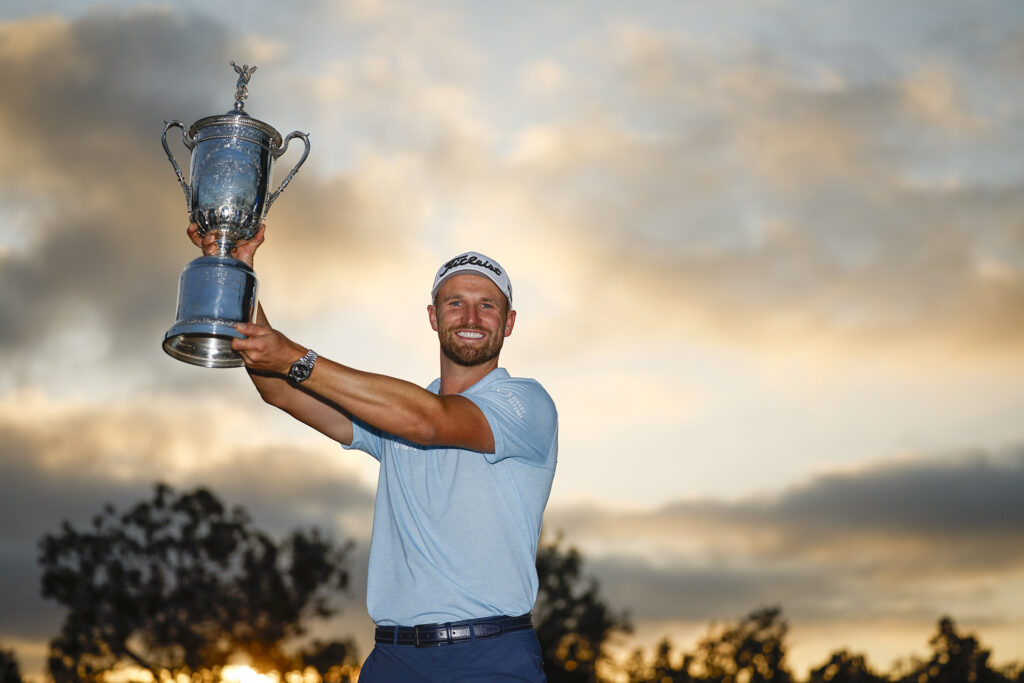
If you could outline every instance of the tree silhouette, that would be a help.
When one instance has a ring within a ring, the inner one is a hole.
[[[793,679],[785,665],[787,624],[781,617],[781,607],[771,607],[756,610],[737,622],[714,628],[699,643],[695,654],[683,653],[677,659],[672,652],[672,646],[667,638],[662,640],[656,648],[652,661],[648,661],[641,650],[635,650],[625,669],[628,683],[786,683],[791,683]]]
[[[937,633],[929,642],[933,650],[929,660],[913,662],[909,672],[897,679],[901,683],[1006,683],[1021,679],[1019,671],[1015,675],[1009,672],[1005,674],[992,668],[989,663],[991,651],[983,648],[974,636],[958,634],[953,619],[944,616],[939,622]]]
[[[311,646],[299,654],[295,663],[291,668],[299,670],[304,670],[311,667],[321,674],[324,683],[350,683],[359,671],[361,662],[357,657],[354,642],[350,639],[332,641],[325,643],[315,639]]]
[[[694,655],[685,653],[680,656],[678,666],[672,662],[676,659],[672,652],[672,645],[666,637],[657,645],[652,662],[648,663],[641,649],[634,650],[631,658],[627,663],[625,671],[628,683],[694,683],[701,680],[692,676],[691,671],[694,660]]]
[[[534,610],[536,629],[541,646],[546,674],[550,683],[587,683],[597,681],[597,666],[606,658],[605,643],[616,633],[629,633],[632,629],[627,614],[614,614],[599,596],[599,585],[596,579],[582,577],[582,557],[575,547],[563,549],[562,540],[559,536],[540,545],[536,562],[539,580],[538,599]]]
[[[753,611],[737,623],[720,628],[717,633],[712,632],[699,643],[696,663],[703,673],[701,680],[716,683],[790,683],[792,677],[785,665],[785,638],[788,632],[788,624],[781,618],[781,607],[769,607]]]
[[[241,507],[229,512],[213,494],[203,488],[178,496],[165,484],[157,484],[152,500],[141,502],[122,514],[108,504],[92,521],[91,528],[80,532],[65,521],[59,534],[43,536],[38,559],[43,569],[42,594],[69,609],[60,633],[50,644],[49,668],[55,681],[95,681],[105,671],[131,664],[149,670],[158,681],[160,670],[189,671],[222,666],[232,654],[246,653],[256,665],[276,667],[291,663],[281,648],[287,640],[303,634],[308,619],[330,617],[336,610],[331,603],[332,594],[347,587],[349,577],[346,565],[351,543],[337,548],[316,531],[295,531],[278,545],[253,526]]]
[[[808,683],[887,683],[890,679],[876,674],[868,667],[864,655],[852,654],[844,649],[833,653],[828,661],[819,667],[813,668],[810,672]]]
[[[18,662],[13,651],[0,648],[0,683],[22,683],[22,679]]]
[[[662,639],[649,657],[642,649],[635,649],[621,671],[628,683],[764,683],[768,681],[790,683],[795,681],[785,666],[787,624],[781,618],[780,607],[758,609],[737,623],[715,629],[698,644],[697,652],[674,654],[669,639]],[[937,634],[931,638],[932,656],[926,660],[916,660],[887,674],[874,672],[868,665],[864,656],[841,649],[833,652],[825,663],[810,670],[806,683],[1024,683],[1024,664],[1016,663],[996,669],[990,663],[990,651],[982,647],[974,636],[958,634],[954,624],[948,617],[939,621]]]

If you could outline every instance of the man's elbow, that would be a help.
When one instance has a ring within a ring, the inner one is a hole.
[[[406,434],[400,435],[414,443],[424,446],[435,446],[444,445],[444,433],[436,421],[430,417],[425,415],[417,415],[409,418],[406,422]]]
[[[289,392],[280,391],[273,387],[258,387],[258,393],[263,402],[267,404],[278,408],[287,412],[291,412],[288,399],[289,397]]]
[[[409,412],[402,420],[403,432],[400,436],[414,443],[424,446],[435,446],[464,447],[465,436],[460,433],[459,421],[450,413],[450,406],[439,404],[425,409],[421,409]]]

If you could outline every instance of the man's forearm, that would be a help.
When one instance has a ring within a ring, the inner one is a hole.
[[[323,400],[314,393],[294,385],[279,373],[253,369],[246,367],[250,378],[263,400],[338,442],[350,444],[353,438],[353,427],[349,415],[339,406]],[[269,327],[268,321],[263,310],[259,306],[254,322],[259,325]]]
[[[349,413],[378,428],[419,443],[430,443],[434,437],[432,425],[439,421],[441,403],[439,397],[409,382],[392,377],[360,371],[320,356],[311,376],[298,388],[279,373],[248,369],[250,378],[264,401],[290,412],[290,403],[311,392],[343,408]],[[259,304],[253,322],[263,327],[272,328],[263,309]]]
[[[445,445],[492,453],[494,443],[489,424],[480,409],[469,399],[458,395],[436,395],[410,382],[387,376],[365,372],[319,357],[310,376],[298,388],[283,377],[291,364],[309,351],[270,327],[261,308],[253,324],[239,324],[238,329],[247,335],[246,339],[234,341],[233,347],[243,353],[253,382],[265,401],[284,410],[298,419],[344,443],[352,437],[351,416],[378,429],[421,445]]]

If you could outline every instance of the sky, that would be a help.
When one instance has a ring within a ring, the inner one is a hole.
[[[178,274],[198,253],[186,238],[185,198],[159,142],[165,120],[194,121],[232,108],[236,75],[229,62],[256,65],[245,110],[282,132],[307,131],[313,151],[267,215],[268,238],[255,259],[261,300],[275,328],[332,360],[426,385],[437,375],[438,350],[425,313],[433,274],[442,262],[467,249],[498,259],[511,274],[518,318],[501,358],[511,374],[537,378],[554,398],[560,415],[559,463],[544,528],[580,549],[607,602],[630,613],[636,632],[619,647],[650,646],[663,635],[688,648],[714,623],[778,604],[791,624],[790,663],[800,676],[841,646],[864,654],[878,670],[926,650],[939,618],[946,614],[992,649],[997,664],[1024,658],[1024,193],[1024,3],[952,1],[516,2],[360,0],[232,3],[39,0],[0,0],[0,593],[0,646],[15,649],[27,674],[39,671],[64,614],[39,596],[38,540],[66,520],[82,526],[108,502],[124,507],[147,497],[158,480],[184,491],[204,485],[275,534],[310,524],[356,543],[353,590],[322,635],[354,635],[367,653],[371,626],[362,600],[377,463],[304,428],[260,401],[242,370],[197,368],[166,357],[159,343],[174,320]],[[299,158],[292,148],[276,162],[279,180]],[[189,154],[172,128],[169,143],[185,169]]]

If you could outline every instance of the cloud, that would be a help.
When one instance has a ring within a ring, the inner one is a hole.
[[[180,50],[182,35],[200,35],[202,47],[223,42],[223,33],[203,22],[156,12],[90,15],[74,23],[56,19],[32,20],[3,24],[0,54],[2,86],[9,95],[0,108],[0,121],[9,153],[0,164],[0,177],[8,191],[4,204],[33,211],[28,244],[4,256],[0,276],[0,351],[22,352],[67,327],[74,310],[93,311],[98,325],[130,338],[139,338],[164,325],[173,300],[174,269],[181,268],[172,250],[162,248],[161,225],[167,215],[181,215],[181,199],[168,191],[153,132],[170,110],[174,97],[165,84],[180,81],[179,71],[202,73],[199,65],[212,56],[207,48]],[[208,81],[200,77],[175,108],[201,102]]]
[[[154,127],[167,117],[192,122],[229,97],[232,75],[209,66],[228,63],[235,48],[271,59],[253,85],[250,109],[266,108],[278,126],[311,130],[314,153],[270,215],[270,238],[258,265],[271,300],[302,299],[310,309],[341,313],[361,296],[353,281],[394,282],[410,293],[412,272],[429,273],[438,257],[422,244],[466,245],[506,254],[511,267],[526,263],[538,297],[550,292],[549,312],[600,349],[632,343],[625,331],[642,322],[662,336],[694,333],[748,347],[856,353],[896,354],[900,361],[946,356],[1009,357],[1024,335],[1024,249],[1012,218],[1024,209],[1012,184],[995,184],[978,169],[998,152],[989,143],[1018,128],[1011,118],[986,115],[990,95],[974,91],[941,51],[923,66],[907,69],[875,53],[879,76],[867,80],[847,53],[811,42],[804,56],[726,41],[724,48],[694,33],[634,24],[613,24],[576,50],[587,58],[588,72],[552,58],[522,65],[526,85],[561,91],[562,101],[550,115],[508,132],[495,128],[475,84],[484,58],[462,36],[457,18],[439,12],[424,17],[415,33],[401,32],[387,4],[352,5],[350,21],[372,25],[363,53],[339,56],[312,74],[290,79],[293,55],[258,34],[239,36],[210,18],[158,10],[88,13],[78,20],[28,20],[5,24],[0,57],[6,93],[0,124],[13,135],[0,174],[9,193],[8,211],[29,210],[34,217],[28,246],[5,252],[0,285],[0,347],[23,355],[30,338],[65,330],[69,310],[91,310],[92,327],[132,338],[157,337],[169,326],[176,277],[192,252],[182,236],[182,198],[155,141]],[[1007,77],[1015,72],[1002,44],[967,53],[979,65],[998,61]],[[587,318],[575,303],[600,300],[614,313],[600,322]],[[950,178],[929,176],[938,138]],[[297,158],[291,152],[279,161],[279,177]]]
[[[769,603],[783,603],[789,612],[811,620],[855,619],[897,614],[930,620],[939,603],[966,613],[990,615],[1001,600],[1018,600],[1014,587],[1024,573],[1024,552],[1017,541],[1024,527],[1024,506],[1018,493],[1024,481],[1024,452],[1019,449],[998,455],[978,453],[945,457],[922,457],[818,476],[771,499],[752,497],[732,502],[705,500],[678,502],[647,511],[626,511],[594,506],[555,506],[546,517],[547,528],[563,530],[569,540],[583,549],[592,569],[620,604],[630,606],[637,619],[709,619]]]
[[[532,95],[553,95],[565,84],[566,76],[564,68],[554,60],[545,59],[536,61],[528,65],[521,75],[520,86],[525,93]]]
[[[970,64],[956,69],[934,65],[905,72],[894,62],[867,81],[845,60],[831,54],[787,55],[763,47],[718,48],[682,32],[631,25],[612,30],[590,56],[604,76],[592,88],[578,82],[572,94],[582,104],[558,123],[539,122],[520,130],[509,174],[542,224],[551,225],[549,244],[564,244],[582,266],[576,293],[607,304],[616,326],[602,329],[604,339],[624,341],[617,330],[634,329],[641,321],[665,334],[701,333],[738,344],[783,350],[797,342],[806,350],[897,355],[902,363],[947,356],[1012,358],[1024,335],[1024,251],[1013,216],[1024,209],[1011,181],[988,177],[991,164],[1007,166],[989,140],[1017,138],[1015,120],[1005,115],[980,118],[978,112],[992,106],[992,93],[970,89]],[[819,63],[830,78],[807,78],[806,67]],[[1013,178],[1023,175],[1019,164],[1010,169]],[[971,54],[977,65],[991,55]]]
[[[7,95],[0,107],[0,126],[7,151],[0,165],[5,212],[25,216],[25,236],[0,251],[0,352],[11,358],[29,358],[41,339],[54,339],[76,326],[96,341],[88,352],[139,371],[151,357],[149,352],[172,322],[177,274],[196,253],[184,236],[184,199],[157,141],[162,120],[177,118],[189,123],[228,107],[235,79],[228,65],[236,45],[254,38],[236,36],[210,18],[153,9],[118,12],[98,9],[75,20],[31,19],[0,25],[0,84]],[[301,290],[337,290],[339,267],[358,280],[359,270],[401,255],[412,237],[397,228],[415,220],[406,206],[388,201],[395,194],[412,195],[392,162],[382,161],[355,178],[318,175],[314,166],[306,166],[275,206],[265,268],[286,286],[295,272],[320,274]],[[274,100],[278,79],[252,85],[261,100]],[[188,153],[171,129],[169,139],[181,165],[188,166]],[[278,163],[287,169],[299,156],[290,150]],[[155,340],[150,346],[133,343],[146,338]],[[381,239],[389,245],[389,254],[380,249]],[[298,103],[295,116],[308,107]]]

